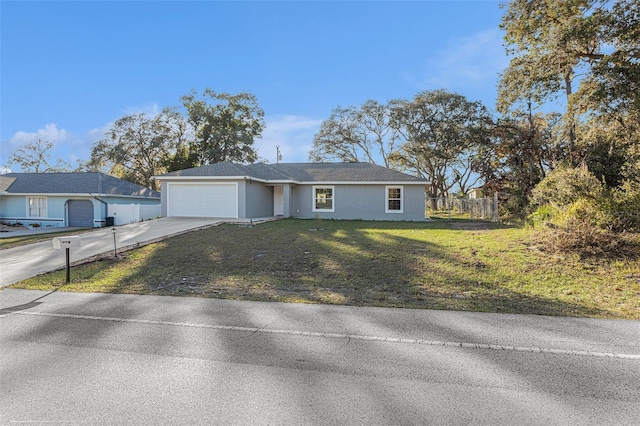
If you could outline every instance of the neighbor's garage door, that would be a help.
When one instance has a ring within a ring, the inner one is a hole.
[[[93,203],[88,200],[70,200],[68,203],[68,226],[79,227],[93,227],[94,223],[94,212]]]
[[[167,186],[167,216],[205,217],[230,218],[237,218],[237,185],[234,183],[215,184],[187,183],[169,183]]]

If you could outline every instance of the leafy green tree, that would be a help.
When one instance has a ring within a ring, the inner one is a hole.
[[[462,95],[442,90],[419,92],[412,101],[400,100],[392,101],[392,123],[405,141],[392,156],[393,164],[403,169],[410,170],[432,182],[428,195],[433,198],[447,196],[452,188],[457,184],[463,193],[476,184],[475,180],[471,181],[468,177],[474,172],[475,164],[482,145],[487,142],[487,127],[491,122],[490,114],[481,103],[469,101]]]
[[[172,108],[165,108],[158,114],[154,116],[144,113],[131,114],[116,120],[107,133],[107,136],[94,144],[91,154],[91,159],[85,167],[91,170],[105,170],[110,174],[147,187],[158,189],[157,182],[151,178],[168,170],[168,164],[172,162],[177,152],[185,146],[188,134],[187,123],[178,111]]]
[[[509,116],[498,119],[491,129],[490,143],[482,146],[476,165],[477,170],[485,183],[485,188],[490,192],[497,192],[508,196],[501,205],[506,209],[506,215],[520,217],[526,215],[530,197],[533,189],[549,172],[564,162],[566,149],[565,140],[558,136],[560,115],[556,113],[547,114],[534,113],[529,109],[513,111]]]
[[[464,96],[442,90],[420,92],[412,101],[398,99],[389,101],[386,105],[370,100],[359,107],[336,107],[329,118],[322,123],[320,130],[316,135],[310,157],[312,161],[338,160],[346,162],[371,162],[406,171],[431,180],[430,194],[432,198],[446,196],[455,185],[464,193],[477,183],[479,177],[474,169],[479,147],[487,141],[487,126],[492,122],[489,113],[479,102],[468,101]]]
[[[579,119],[585,114],[607,114],[618,120],[635,115],[639,109],[640,69],[638,62],[640,55],[640,14],[637,0],[618,0],[612,3],[605,0],[513,0],[508,3],[501,25],[506,32],[507,53],[513,55],[510,65],[505,71],[499,84],[498,110],[504,113],[516,103],[530,101],[540,104],[564,92],[567,107],[564,118],[568,142],[567,147],[570,160],[575,157],[575,142],[580,137],[576,133]]]
[[[582,16],[592,6],[593,0],[579,0],[575,1],[553,0],[532,1],[526,0],[515,0],[508,3],[507,9],[502,19],[501,28],[506,31],[504,38],[507,44],[507,53],[513,55],[509,67],[505,70],[499,83],[498,109],[505,114],[514,103],[526,101],[541,104],[563,91],[568,104],[571,100],[576,69],[581,63],[581,52],[583,48],[592,53],[595,36],[592,32],[584,32],[582,39],[574,40],[569,36],[574,27],[573,23]],[[566,119],[568,123],[568,152],[570,158],[573,154],[575,142],[575,118],[571,111],[567,110]]]
[[[638,154],[632,154],[632,146],[637,144],[638,138],[625,138],[628,130],[624,128],[617,122],[602,122],[595,118],[579,126],[578,144],[583,162],[588,168],[600,181],[604,181],[608,188],[614,188],[620,186],[625,179],[625,171],[633,160],[638,160]]]
[[[178,157],[173,162],[183,167],[194,167],[224,161],[247,162],[251,163],[257,160],[257,153],[253,146],[255,139],[260,137],[264,127],[264,112],[259,106],[254,95],[247,93],[240,93],[236,95],[216,92],[207,88],[202,94],[202,98],[198,98],[195,91],[180,98],[187,112],[187,119],[194,132],[194,138],[185,149],[179,150]]]
[[[71,164],[61,159],[57,159],[52,165],[51,158],[51,152],[53,148],[53,142],[39,139],[38,141],[27,144],[16,149],[11,155],[8,160],[7,166],[19,165],[22,172],[29,173],[42,173],[65,172],[71,170]]]
[[[573,30],[567,37],[578,39],[589,33],[596,34],[595,48],[580,53],[589,66],[588,71],[583,78],[574,103],[578,112],[594,111],[601,115],[620,118],[624,116],[636,123],[640,109],[640,4],[635,0],[618,0],[613,2],[602,0],[594,2],[592,9],[576,22]]]

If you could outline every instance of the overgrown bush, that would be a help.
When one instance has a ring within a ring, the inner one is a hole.
[[[601,201],[604,193],[604,185],[585,167],[579,167],[575,168],[560,168],[553,170],[534,188],[532,200],[534,206],[543,206],[549,204],[554,207],[559,208],[565,208],[580,199],[584,199],[597,201]]]
[[[618,190],[611,191],[584,167],[569,169],[560,169],[552,171],[533,191],[533,203],[538,208],[529,217],[538,232],[538,240],[547,249],[551,251],[576,253],[581,256],[620,256],[638,255],[637,238],[625,232],[637,230],[637,216],[622,214],[640,208],[640,188],[631,184]]]
[[[623,183],[620,187],[612,191],[611,207],[610,208],[616,219],[617,229],[632,232],[640,232],[640,182],[629,180]]]
[[[543,250],[550,252],[576,254],[582,258],[602,257],[607,258],[638,258],[640,254],[640,238],[637,234],[627,233],[617,233],[600,229],[593,226],[588,225],[584,226],[576,226],[569,228],[553,228],[539,229],[534,238]]]

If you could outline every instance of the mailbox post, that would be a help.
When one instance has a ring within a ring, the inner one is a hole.
[[[81,241],[80,237],[76,236],[64,236],[62,237],[55,237],[52,242],[54,249],[60,249],[64,248],[66,252],[66,283],[70,283],[70,247],[81,247]]]

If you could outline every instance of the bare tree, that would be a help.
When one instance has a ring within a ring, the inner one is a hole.
[[[27,144],[16,149],[12,154],[8,160],[7,167],[14,164],[19,165],[22,171],[28,173],[44,173],[65,172],[71,170],[72,165],[59,158],[52,165],[51,158],[51,152],[53,148],[53,142],[39,139],[38,141]]]

